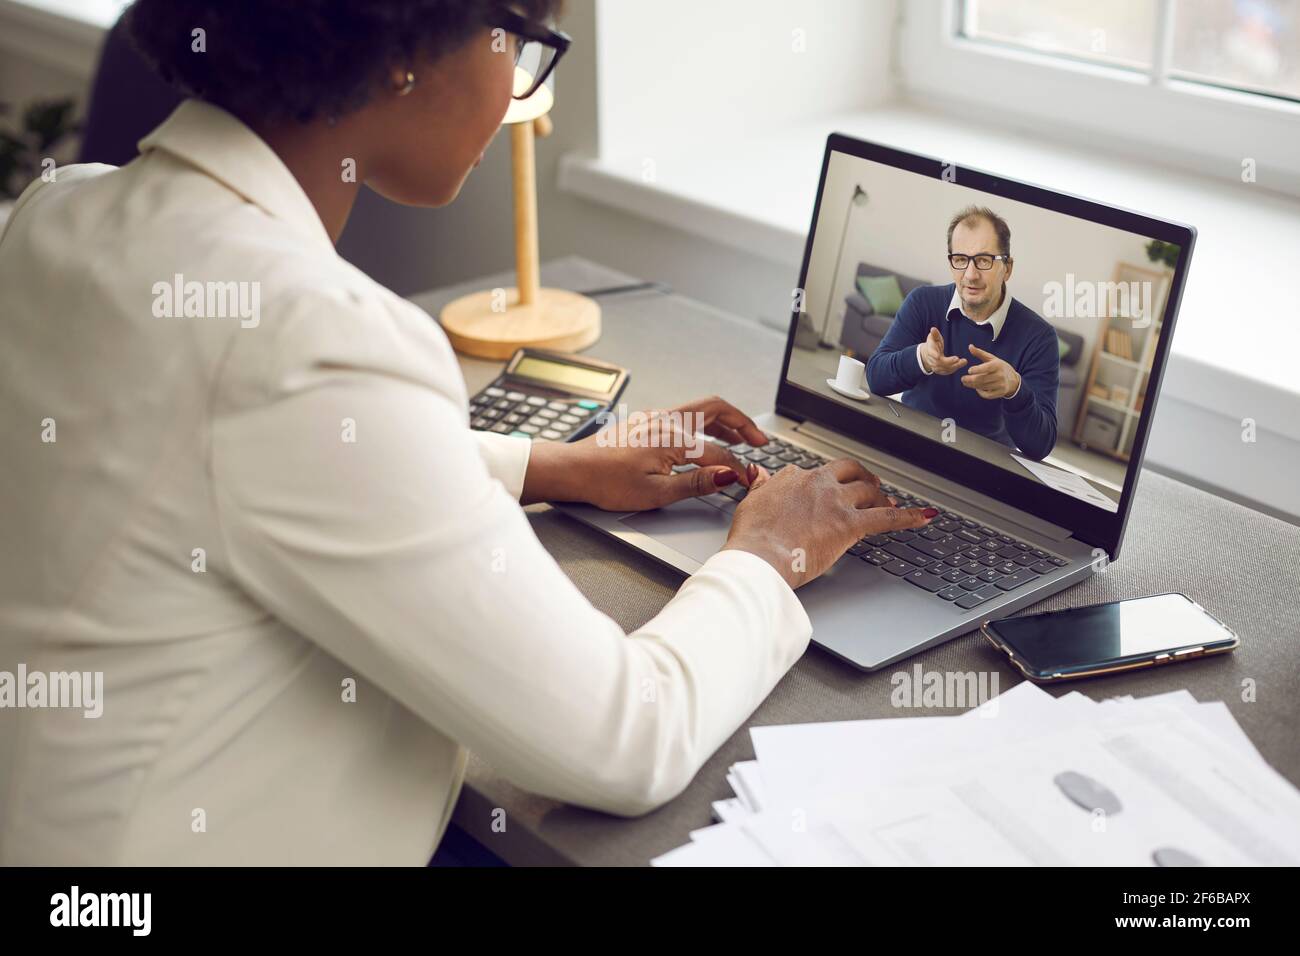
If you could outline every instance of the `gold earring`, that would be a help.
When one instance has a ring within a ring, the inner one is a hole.
[[[405,74],[405,78],[403,83],[397,90],[397,96],[405,96],[411,92],[415,85],[416,79],[414,73],[408,70]]]

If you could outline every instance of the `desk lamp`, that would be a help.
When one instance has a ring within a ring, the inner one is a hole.
[[[512,163],[517,284],[515,288],[480,291],[458,298],[444,307],[439,320],[453,347],[462,354],[491,359],[508,359],[520,347],[533,347],[575,352],[592,344],[601,336],[600,307],[593,299],[570,291],[540,287],[534,138],[548,135],[553,127],[547,114],[555,101],[551,89],[544,83],[526,98],[512,100],[502,123],[510,126]],[[518,94],[533,85],[533,74],[517,65],[513,87]]]

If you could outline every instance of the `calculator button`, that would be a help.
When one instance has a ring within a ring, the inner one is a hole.
[[[522,401],[526,398],[525,394],[517,391],[511,391],[506,393],[505,397],[515,402]]]
[[[562,422],[551,422],[551,428],[558,432],[566,433],[572,430],[572,426]]]
[[[503,434],[507,433],[511,431],[511,426],[505,423],[498,422],[498,423],[492,425],[490,431]]]
[[[556,401],[550,401],[546,407],[557,412],[567,412],[569,406],[565,403]]]
[[[593,410],[599,408],[599,403],[589,400],[584,399],[577,402],[579,406],[585,409]]]
[[[544,430],[540,433],[542,438],[553,440],[557,440],[562,438],[561,434],[556,430],[548,428]]]
[[[528,424],[540,427],[549,427],[550,424],[549,420],[539,415],[534,415],[528,419]]]
[[[519,424],[520,422],[524,421],[524,416],[518,413],[511,413],[503,416],[502,421],[515,425]]]
[[[534,435],[538,433],[540,429],[536,426],[531,424],[524,424],[519,427],[519,430],[528,435]]]
[[[556,418],[558,413],[548,407],[546,408],[542,408],[538,410],[537,415],[549,420]]]
[[[498,419],[504,414],[502,410],[493,408],[495,409],[487,409],[482,412],[482,417],[489,419]]]
[[[560,416],[559,417],[558,421],[571,425],[577,425],[582,419],[571,414],[565,414]]]
[[[547,403],[546,399],[539,396],[529,396],[525,399],[529,405],[536,406],[543,406]],[[524,399],[525,397],[521,394],[519,394],[519,399]]]
[[[479,417],[473,420],[471,424],[471,428],[479,430],[484,429],[490,425],[491,421],[485,418]]]
[[[498,387],[489,387],[484,390],[484,394],[494,398],[498,398],[505,395],[505,391]]]

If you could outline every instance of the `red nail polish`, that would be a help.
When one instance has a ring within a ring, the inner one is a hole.
[[[725,487],[737,481],[738,477],[736,473],[730,469],[725,469],[714,474],[714,483],[717,488]]]
[[[938,509],[932,508],[925,508],[922,513],[925,518],[930,519],[937,517],[940,513]]]

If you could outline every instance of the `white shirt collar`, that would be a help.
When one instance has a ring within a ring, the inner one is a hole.
[[[977,322],[978,325],[989,324],[992,328],[994,342],[998,338],[1005,323],[1012,297],[1004,284],[1002,302],[994,313],[983,322]],[[970,320],[975,322],[965,312],[959,289],[955,285],[954,292],[947,314],[950,318],[954,310]]]
[[[210,176],[275,218],[286,222],[309,237],[323,241],[333,250],[333,244],[315,208],[294,176],[270,147],[244,123],[223,109],[202,101],[190,99],[181,103],[165,121],[138,143],[142,155],[156,149],[170,153]]]

